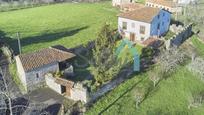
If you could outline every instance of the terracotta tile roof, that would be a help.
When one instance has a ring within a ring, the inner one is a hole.
[[[159,39],[155,38],[150,37],[150,38],[146,40],[143,42],[141,43],[145,46],[149,46],[156,42],[156,41]]]
[[[119,14],[119,17],[125,18],[133,20],[145,22],[150,23],[154,17],[158,14],[160,10],[159,8],[145,7],[137,10],[131,11],[125,13]]]
[[[137,3],[129,3],[125,4],[123,4],[119,7],[123,10],[121,11],[131,11],[139,9],[145,7],[145,5]]]
[[[29,71],[43,66],[49,64],[56,62],[59,62],[64,61],[71,58],[75,57],[75,55],[73,53],[67,52],[63,50],[62,50],[52,47],[48,48],[46,48],[35,52],[33,53],[23,54],[19,55],[20,60],[24,69],[24,71]]]
[[[171,0],[148,0],[145,2],[148,2],[161,5],[163,6],[172,7],[170,8],[176,7],[176,3]]]

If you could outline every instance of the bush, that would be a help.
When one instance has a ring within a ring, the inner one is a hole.
[[[9,64],[9,71],[13,80],[16,84],[17,86],[18,84],[18,86],[22,93],[23,91],[23,94],[26,90],[22,83],[21,82],[21,81],[18,76],[17,72],[17,68],[15,63],[11,63],[13,64]]]
[[[63,76],[63,72],[58,71],[54,73],[54,77],[59,78]]]

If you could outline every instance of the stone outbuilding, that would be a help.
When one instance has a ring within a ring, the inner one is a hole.
[[[60,71],[67,68],[73,68],[71,62],[71,61],[75,56],[75,54],[68,52],[67,48],[66,48],[62,46],[54,46],[52,47],[46,48],[32,53],[24,54],[19,55],[15,57],[17,67],[17,71],[20,79],[27,92],[34,90],[45,85],[45,76],[47,73],[51,73],[55,72]]]

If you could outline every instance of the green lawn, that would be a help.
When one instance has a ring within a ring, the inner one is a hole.
[[[204,111],[204,106],[197,108],[192,109],[188,110],[188,100],[191,94],[191,92],[195,92],[199,91],[204,90],[204,83],[199,80],[199,78],[194,75],[191,74],[185,67],[181,67],[178,71],[169,78],[160,82],[160,83],[141,104],[139,109],[136,109],[134,96],[133,92],[136,87],[149,87],[149,82],[150,82],[145,73],[134,77],[128,80],[112,91],[99,100],[87,113],[88,114],[93,115],[102,112],[106,115],[141,115],[188,115],[186,114],[193,115],[202,115]]]
[[[199,38],[194,35],[191,39],[192,42],[197,51],[198,51],[199,55],[202,55],[200,56],[204,57],[204,45],[199,39],[198,41]]]
[[[60,44],[69,47],[74,47],[78,45],[84,44],[91,40],[95,39],[97,34],[101,27],[105,22],[109,22],[115,29],[117,26],[117,16],[118,10],[112,7],[110,2],[102,2],[100,3],[77,3],[79,4],[72,3],[68,3],[52,5],[33,8],[26,9],[0,13],[1,20],[0,23],[0,35],[4,35],[7,36],[6,41],[8,41],[12,48],[16,51],[18,51],[17,45],[16,34],[18,32],[20,32],[23,53],[29,52],[54,45]]]

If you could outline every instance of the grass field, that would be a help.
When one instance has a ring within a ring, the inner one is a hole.
[[[194,35],[191,40],[194,46],[199,54],[200,55],[203,57],[204,57],[204,43],[203,43],[197,39],[200,39]]]
[[[128,80],[99,100],[87,113],[88,114],[93,115],[102,112],[102,114],[107,115],[136,115],[134,114],[141,115],[202,115],[204,111],[204,105],[198,108],[190,109],[188,109],[188,100],[191,95],[191,93],[199,91],[204,90],[204,83],[199,80],[199,78],[194,75],[191,74],[185,67],[181,67],[178,71],[169,78],[160,82],[160,83],[141,104],[139,109],[136,109],[135,100],[134,94],[133,93],[136,87],[147,86],[148,82],[150,82],[145,73],[134,77]]]
[[[95,3],[91,4],[85,3],[77,3],[79,4],[69,3],[59,4],[34,8],[20,10],[0,13],[1,20],[0,23],[0,35],[7,36],[6,41],[8,41],[12,48],[16,51],[18,51],[17,45],[16,32],[20,32],[21,39],[22,49],[24,53],[29,52],[54,45],[60,44],[69,47],[74,47],[78,45],[85,44],[89,41],[95,39],[97,33],[101,27],[105,22],[110,23],[115,29],[117,26],[117,16],[118,10],[112,7],[110,2],[103,2],[101,3]]]

